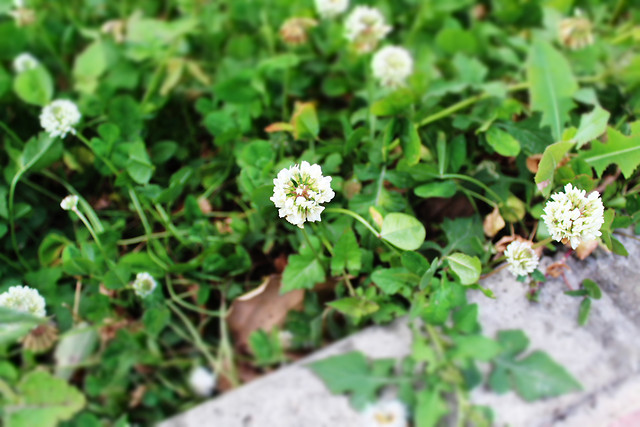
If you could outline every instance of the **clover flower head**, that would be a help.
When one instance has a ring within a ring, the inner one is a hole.
[[[592,30],[593,26],[590,20],[578,13],[575,17],[567,18],[560,21],[559,26],[559,34],[562,44],[573,50],[577,50],[582,49],[594,43],[594,38]]]
[[[584,191],[567,184],[562,192],[553,194],[544,209],[542,217],[554,240],[565,243],[569,242],[572,248],[576,249],[582,241],[591,241],[602,235],[600,229],[604,222],[604,207],[599,193],[595,191],[586,196]]]
[[[285,217],[287,221],[300,228],[304,228],[304,222],[322,221],[320,215],[324,208],[321,204],[331,201],[335,195],[330,185],[332,178],[323,176],[321,168],[318,164],[311,165],[304,160],[300,165],[294,165],[287,169],[282,169],[274,180],[274,194],[270,199],[279,210],[279,217]]]
[[[4,307],[22,312],[31,314],[38,317],[45,317],[46,315],[44,298],[41,296],[37,290],[26,286],[19,286],[11,286],[6,292],[0,294],[0,307]]]
[[[504,253],[506,259],[508,264],[508,270],[516,276],[524,276],[533,272],[537,267],[539,263],[539,257],[533,249],[531,243],[527,241],[514,241],[508,245]]]
[[[303,44],[308,40],[307,30],[314,27],[318,24],[316,20],[309,18],[294,17],[287,20],[281,26],[279,33],[285,43],[293,46]]]
[[[43,108],[40,117],[40,122],[45,131],[53,138],[59,136],[64,139],[68,133],[76,134],[74,126],[80,122],[81,114],[75,104],[68,100],[55,100]]]
[[[397,88],[403,86],[406,80],[413,72],[413,60],[410,53],[405,48],[394,46],[386,46],[381,49],[373,56],[372,63],[373,76],[378,80],[382,86],[390,88]]]
[[[17,26],[21,27],[29,25],[36,21],[35,11],[26,7],[24,0],[13,0],[13,10],[9,11],[9,15],[13,17]]]
[[[367,406],[363,412],[364,426],[369,427],[407,427],[407,410],[404,404],[397,400],[384,400],[372,405]]]
[[[60,205],[63,210],[76,210],[78,205],[79,197],[75,195],[68,195],[61,201]]]
[[[145,298],[151,294],[157,286],[156,280],[147,272],[138,273],[135,280],[132,285],[135,293],[141,298]]]
[[[319,15],[324,19],[333,18],[345,12],[349,5],[349,0],[315,0],[316,9]]]
[[[188,381],[190,387],[195,394],[202,397],[210,396],[216,388],[217,380],[216,375],[206,368],[202,366],[199,366],[191,371]]]
[[[385,38],[387,34],[391,31],[392,27],[386,24],[384,17],[378,9],[366,6],[357,6],[350,14],[347,18],[345,24],[346,30],[345,37],[352,42],[359,53],[367,53],[373,51],[377,46],[379,41]]]
[[[15,72],[19,74],[29,70],[35,69],[39,65],[39,61],[32,55],[29,53],[25,52],[18,55],[14,60],[12,65]]]

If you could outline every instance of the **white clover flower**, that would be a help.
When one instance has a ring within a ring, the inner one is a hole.
[[[363,412],[364,424],[365,427],[405,427],[408,425],[407,420],[407,411],[405,405],[401,402],[397,400],[384,400],[372,405],[367,406]]]
[[[337,16],[345,12],[349,5],[349,0],[315,0],[315,4],[318,14],[323,18],[332,18]]]
[[[508,270],[516,276],[524,276],[533,272],[537,267],[539,263],[539,258],[535,251],[532,248],[531,242],[525,241],[514,241],[508,245],[504,253],[504,255],[508,263]]]
[[[45,131],[49,133],[52,138],[59,136],[63,139],[69,133],[76,134],[75,126],[81,120],[81,114],[75,104],[68,100],[56,100],[44,107],[40,116],[40,122]]]
[[[217,380],[217,376],[208,369],[202,366],[199,366],[191,371],[188,381],[190,387],[195,394],[202,397],[210,396],[216,388]]]
[[[12,65],[15,72],[19,74],[29,70],[35,69],[39,65],[39,61],[35,57],[29,53],[25,52],[26,53],[22,53],[15,58]]]
[[[345,36],[349,41],[353,43],[357,51],[361,53],[365,53],[373,51],[376,47],[379,41],[385,38],[392,28],[386,24],[384,17],[378,9],[366,6],[357,6],[347,18],[345,23],[346,31]]]
[[[585,197],[585,191],[568,184],[564,187],[565,192],[553,194],[544,209],[542,217],[554,240],[565,243],[570,242],[572,249],[577,248],[582,241],[591,241],[602,235],[600,229],[604,222],[604,208],[599,194],[596,190]]]
[[[0,307],[4,307],[22,312],[31,314],[38,317],[45,317],[46,315],[44,298],[41,296],[37,290],[26,286],[12,286],[5,292],[0,295]]]
[[[60,205],[63,210],[76,210],[77,208],[78,203],[79,199],[78,196],[74,195],[68,195],[61,201]]]
[[[300,165],[294,165],[287,169],[282,169],[274,180],[274,194],[270,199],[279,210],[279,217],[285,217],[288,222],[303,229],[306,221],[312,222],[321,221],[320,215],[324,208],[321,204],[331,201],[335,195],[330,185],[332,178],[323,176],[321,168],[318,164],[311,165],[304,160]]]
[[[409,51],[401,47],[393,46],[386,46],[381,49],[373,56],[372,63],[373,76],[378,80],[382,86],[390,88],[397,88],[403,86],[406,80],[413,72],[413,60]]]
[[[593,24],[586,18],[580,15],[577,16],[563,19],[559,25],[559,32],[561,43],[573,50],[578,50],[586,47],[594,43],[594,37],[592,31]]]
[[[135,280],[132,285],[135,293],[142,298],[145,298],[152,293],[157,286],[157,283],[153,277],[147,272],[138,273]]]

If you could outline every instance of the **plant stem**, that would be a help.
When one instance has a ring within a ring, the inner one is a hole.
[[[421,127],[444,118],[473,104],[480,101],[491,97],[492,95],[486,92],[484,93],[469,97],[438,112],[428,116],[420,121],[417,126]],[[513,92],[527,89],[529,86],[528,82],[525,82],[507,87],[507,92]]]
[[[97,157],[109,168],[113,175],[118,176],[119,172],[110,160],[99,153],[93,148],[89,140],[80,133],[76,134],[77,138],[87,146],[91,151]]]
[[[174,289],[173,284],[169,276],[167,274],[166,278],[167,288],[169,291],[172,300],[183,307],[195,312],[209,316],[216,317],[222,316],[221,315],[220,311],[213,311],[201,308],[185,301],[176,294]]]
[[[193,342],[196,347],[203,355],[209,364],[213,367],[215,367],[216,372],[220,370],[218,361],[214,358],[203,341],[201,336],[197,331],[195,327],[185,314],[177,307],[174,305],[172,301],[165,301],[166,305],[180,318],[187,328],[192,337]]]
[[[327,269],[327,268],[324,264],[319,254],[313,245],[307,232],[305,228],[301,228],[302,233],[306,241],[313,253],[315,257],[318,262],[322,267],[325,272],[325,274],[328,274]]]
[[[376,238],[381,238],[381,235],[368,221],[358,214],[350,210],[342,208],[328,208],[324,211],[328,213],[332,212],[335,213],[340,213],[348,215],[352,217],[358,221],[371,231]]]

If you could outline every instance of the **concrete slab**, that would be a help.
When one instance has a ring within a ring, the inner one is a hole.
[[[586,261],[568,260],[571,269],[566,278],[577,287],[583,278],[595,280],[603,289],[603,299],[593,302],[589,323],[582,328],[576,323],[580,299],[562,294],[567,289],[562,279],[553,279],[545,284],[538,303],[529,302],[525,297],[527,289],[505,270],[485,280],[482,285],[493,290],[498,300],[491,300],[478,293],[469,297],[480,305],[480,316],[485,334],[493,338],[500,329],[524,329],[531,342],[530,349],[544,349],[583,383],[585,391],[527,404],[512,392],[499,396],[487,390],[475,390],[471,397],[475,403],[493,406],[498,425],[583,427],[596,426],[622,427],[640,425],[640,316],[640,243],[634,239],[619,237],[630,252],[628,259],[599,251]],[[229,427],[254,427],[267,426],[290,427],[350,427],[362,425],[362,417],[349,406],[346,397],[331,395],[320,380],[303,366],[308,362],[358,349],[372,358],[403,357],[410,353],[411,333],[404,319],[389,326],[369,328],[317,352],[305,359],[198,406],[159,425],[163,427],[189,427],[211,425]],[[544,259],[545,266],[553,260]]]

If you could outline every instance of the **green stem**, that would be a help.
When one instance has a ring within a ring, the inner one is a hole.
[[[0,128],[1,128],[13,139],[22,147],[24,146],[24,143],[21,138],[19,138],[17,134],[10,129],[9,126],[2,121],[0,121]]]
[[[350,210],[342,208],[328,208],[324,211],[328,213],[334,212],[332,213],[340,213],[348,215],[352,217],[362,224],[367,228],[373,233],[376,238],[381,238],[380,232],[375,229],[368,221],[358,214]]]
[[[227,327],[226,317],[228,313],[223,299],[221,306],[221,312],[223,320],[220,323],[220,330],[219,359],[221,366],[222,364],[222,360],[226,359],[229,366],[228,375],[227,377],[235,388],[239,383],[235,367],[234,358],[233,347],[231,346]]]
[[[195,346],[203,355],[209,364],[214,367],[215,371],[219,371],[220,366],[218,362],[212,355],[193,324],[188,318],[178,307],[174,305],[172,301],[165,301],[166,304],[182,321],[191,335]]]
[[[133,188],[129,188],[129,194],[140,219],[143,225],[144,230],[147,237],[147,241],[151,241],[152,231],[151,227],[141,205],[137,195]],[[152,249],[149,244],[148,249],[149,254],[153,261],[166,271],[168,269],[168,265],[156,255]]]
[[[101,154],[96,151],[92,146],[89,140],[80,133],[79,132],[76,136],[97,156],[109,169],[115,176],[119,176],[119,172],[110,160]]]
[[[173,285],[172,281],[167,274],[166,279],[167,287],[169,291],[172,300],[185,308],[198,313],[203,314],[208,316],[217,317],[221,316],[221,313],[218,311],[213,311],[201,308],[185,301],[176,294]]]
[[[325,272],[326,275],[327,272],[327,268],[323,262],[319,254],[313,245],[307,232],[305,228],[301,228],[302,233],[308,246],[309,246],[318,262],[322,267]]]
[[[144,235],[131,238],[118,240],[117,244],[121,246],[127,246],[149,241],[150,238],[156,239],[161,238],[169,237],[172,233],[166,232],[162,232],[152,233],[151,236]]]
[[[439,120],[451,115],[459,111],[480,101],[491,97],[493,95],[485,92],[465,99],[445,109],[424,118],[418,123],[418,127],[421,127]],[[513,92],[526,89],[530,86],[528,82],[525,82],[507,87],[507,92]]]

